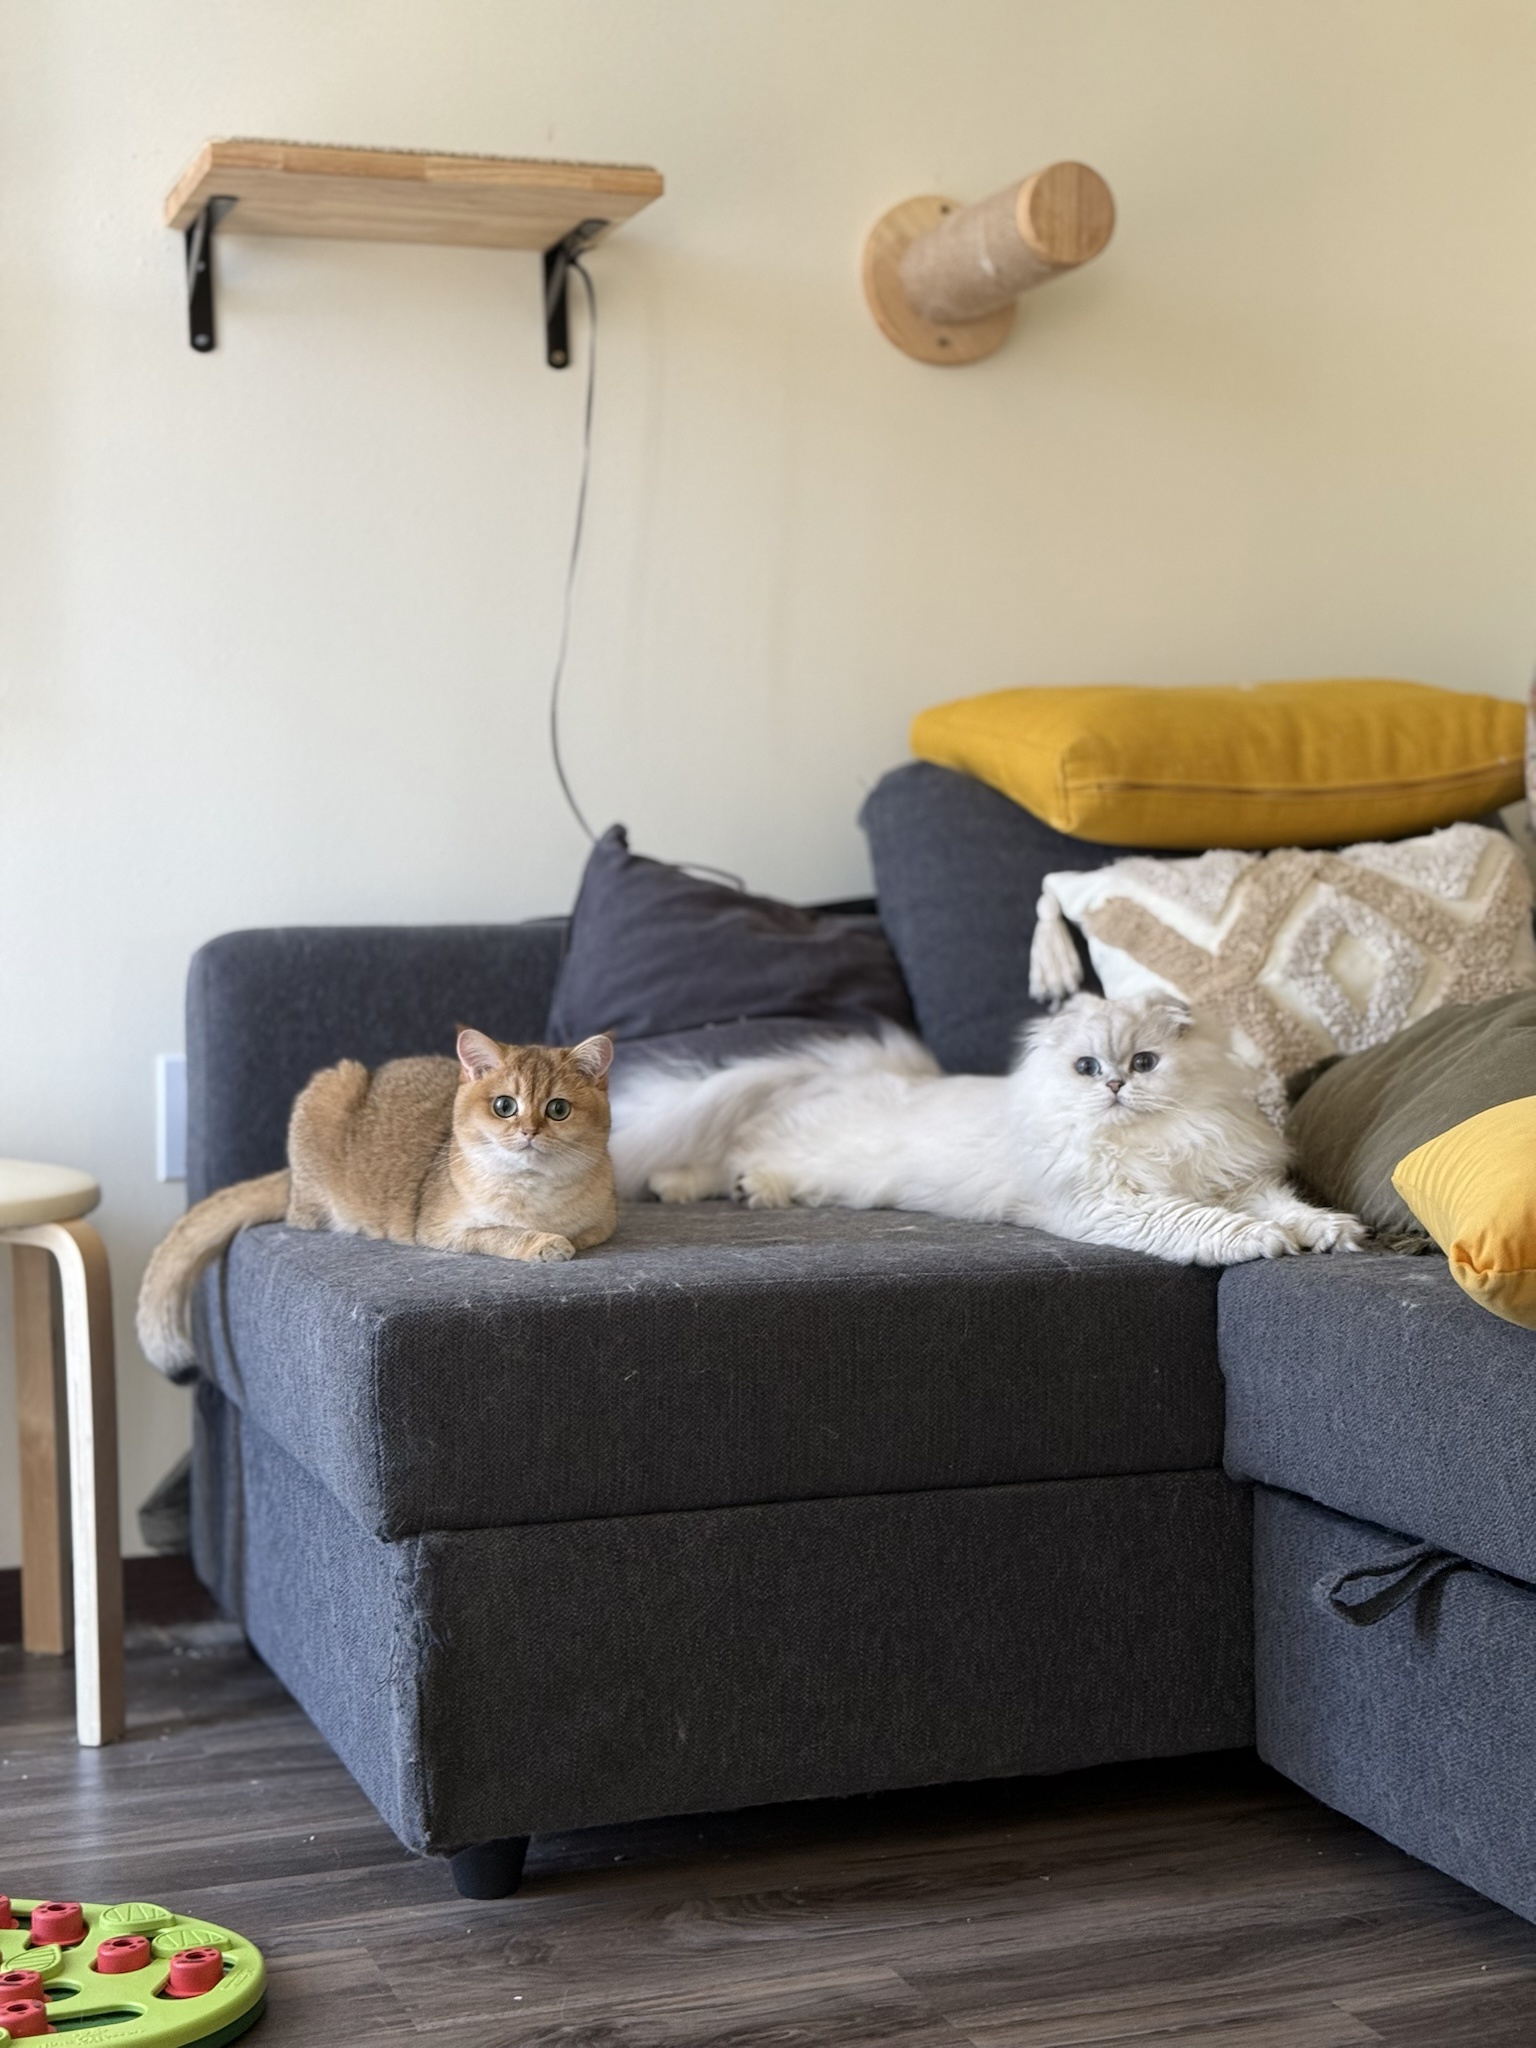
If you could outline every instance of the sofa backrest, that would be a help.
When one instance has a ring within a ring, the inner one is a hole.
[[[451,1053],[457,1027],[468,1023],[509,1043],[541,1040],[565,938],[565,918],[495,926],[289,928],[230,932],[201,947],[190,964],[187,995],[188,1195],[193,1202],[223,1185],[274,1170],[285,1161],[287,1123],[293,1099],[315,1071],[347,1056],[371,1066],[407,1054]]]

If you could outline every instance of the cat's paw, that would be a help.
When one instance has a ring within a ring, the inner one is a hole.
[[[1234,1230],[1222,1248],[1221,1264],[1243,1263],[1258,1259],[1270,1259],[1297,1254],[1302,1248],[1298,1235],[1290,1228],[1270,1221],[1255,1221]]]
[[[735,1199],[752,1208],[786,1208],[793,1205],[791,1185],[787,1179],[760,1169],[747,1169],[736,1176],[733,1189]]]
[[[700,1168],[680,1168],[659,1171],[652,1175],[649,1184],[651,1190],[663,1203],[676,1204],[692,1203],[707,1199],[719,1191],[716,1175]]]
[[[540,1233],[529,1239],[521,1255],[523,1259],[535,1262],[558,1262],[567,1261],[575,1257],[575,1247],[571,1240],[563,1235],[551,1233]]]
[[[1362,1247],[1368,1235],[1366,1226],[1357,1218],[1345,1212],[1317,1211],[1293,1227],[1301,1243],[1307,1249],[1315,1252],[1356,1251]]]

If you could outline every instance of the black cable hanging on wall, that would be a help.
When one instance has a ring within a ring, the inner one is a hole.
[[[563,759],[560,732],[560,706],[573,614],[575,588],[581,559],[592,454],[597,348],[597,303],[594,283],[579,255],[571,255],[565,268],[580,275],[588,307],[588,358],[586,391],[583,410],[582,449],[571,544],[564,583],[560,629],[549,694],[549,739],[554,770],[568,809],[590,844],[596,844],[597,837],[574,793]],[[734,873],[704,862],[677,862],[689,871],[713,877],[740,891],[746,889],[743,879]]]
[[[597,837],[575,796],[565,769],[561,748],[559,718],[560,699],[571,629],[574,592],[581,556],[591,461],[597,351],[597,303],[593,280],[579,256],[571,256],[567,267],[581,278],[588,306],[588,366],[583,418],[581,463],[571,543],[564,585],[560,631],[549,696],[549,736],[554,769],[566,803],[588,842],[595,844]]]

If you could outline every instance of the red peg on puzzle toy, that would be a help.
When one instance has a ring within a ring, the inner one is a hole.
[[[17,1923],[12,1912],[10,1898],[5,1895],[0,1895],[0,1929],[13,1930],[17,1927]]]
[[[80,1902],[42,1902],[34,1907],[31,1917],[31,1945],[35,1947],[54,1945],[65,1947],[77,1945],[84,1940],[86,1931],[83,1909]]]
[[[107,1939],[98,1946],[94,1966],[98,1972],[105,1974],[122,1974],[134,1972],[148,1967],[153,1957],[148,1939],[142,1935],[122,1935]]]
[[[201,1947],[179,1950],[171,1959],[167,1995],[173,1998],[184,1998],[200,1996],[216,1988],[222,1979],[223,1957],[218,1948]]]
[[[41,1999],[44,1995],[42,1974],[37,1970],[19,1967],[0,1973],[0,2002],[12,2002],[29,1999]]]
[[[46,2004],[41,2000],[23,2000],[0,2004],[0,2029],[8,2033],[12,2040],[16,2040],[48,2035],[51,2031],[48,2021]]]

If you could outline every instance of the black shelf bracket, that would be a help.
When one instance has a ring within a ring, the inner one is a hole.
[[[212,196],[186,231],[186,283],[192,348],[199,353],[211,352],[216,345],[215,334],[213,267],[213,244],[217,226],[237,202],[233,196]]]
[[[198,353],[210,353],[216,345],[213,250],[217,227],[237,203],[235,196],[212,196],[185,232],[186,256],[186,281],[191,347]],[[568,286],[570,266],[611,224],[605,219],[586,218],[543,254],[546,360],[552,368],[569,366]]]
[[[543,254],[545,309],[546,359],[550,367],[562,369],[569,365],[568,289],[569,271],[572,260],[580,256],[609,225],[605,219],[585,219]]]

